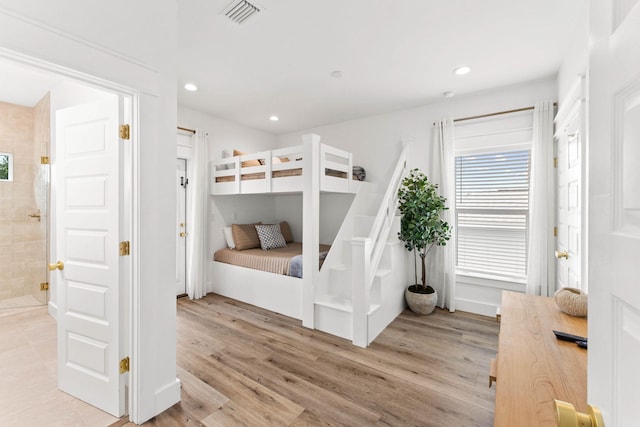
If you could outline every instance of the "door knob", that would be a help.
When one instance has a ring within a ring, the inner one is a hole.
[[[179,236],[182,237],[186,237],[187,233],[185,232],[180,232]]]
[[[563,259],[561,258],[568,259],[568,252],[566,251],[562,251],[556,250],[555,253],[555,257],[558,259]]]
[[[50,271],[59,270],[63,270],[64,268],[64,263],[61,261],[56,262],[58,263],[52,263],[48,264],[48,268]]]
[[[557,421],[557,427],[605,427],[603,416],[598,408],[591,405],[587,405],[589,414],[577,412],[572,404],[562,401],[553,399],[556,411]]]

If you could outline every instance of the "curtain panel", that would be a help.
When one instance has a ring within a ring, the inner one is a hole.
[[[533,131],[531,154],[529,201],[529,233],[527,257],[527,276],[526,293],[535,295],[550,296],[554,293],[555,279],[552,275],[553,269],[551,268],[554,238],[553,233],[554,203],[553,196],[555,192],[554,186],[553,149],[554,106],[552,101],[543,101],[536,104],[534,108]]]
[[[189,179],[189,184],[187,188],[187,241],[187,293],[190,299],[201,299],[205,294],[205,290],[207,254],[207,202],[208,164],[207,133],[198,128],[192,138],[192,155],[190,165],[191,173],[188,173]]]
[[[432,150],[429,162],[429,180],[437,184],[440,195],[447,199],[446,205],[449,209],[443,212],[443,219],[453,227],[455,223],[455,184],[454,127],[452,119],[444,119],[434,123],[432,141]],[[427,263],[427,282],[438,291],[438,307],[443,308],[448,308],[451,312],[455,311],[455,251],[456,245],[455,236],[456,232],[452,229],[452,235],[446,246],[436,246],[429,253]]]

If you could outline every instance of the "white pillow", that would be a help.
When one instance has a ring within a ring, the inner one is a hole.
[[[230,151],[226,149],[222,150],[222,158],[225,159],[231,157],[232,157],[232,155],[231,151]],[[232,169],[235,167],[231,164],[222,165],[224,166],[224,169]]]
[[[260,241],[261,248],[264,250],[286,247],[287,245],[285,240],[281,232],[280,224],[271,224],[269,225],[255,225],[256,230]]]
[[[224,227],[223,230],[224,235],[226,239],[227,245],[230,249],[235,249],[235,242],[233,238],[232,229],[232,227]]]

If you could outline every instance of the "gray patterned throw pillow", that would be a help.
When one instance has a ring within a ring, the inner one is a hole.
[[[286,247],[286,242],[281,232],[280,224],[271,224],[269,225],[255,225],[256,230],[260,241],[261,248],[264,250]]]

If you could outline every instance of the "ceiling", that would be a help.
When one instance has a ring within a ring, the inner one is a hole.
[[[0,101],[27,107],[32,107],[36,104],[55,86],[65,79],[58,75],[37,69],[33,67],[22,65],[16,62],[8,60],[0,59]]]
[[[447,1],[411,0],[260,0],[256,3],[262,10],[241,24],[234,23],[221,13],[231,0],[179,0],[178,97],[180,104],[267,132],[279,134],[426,104],[442,99],[444,91],[453,91],[459,95],[555,76],[578,22],[588,19],[585,0],[451,0]],[[471,74],[457,77],[452,70],[464,64],[472,67]],[[196,83],[198,92],[187,92],[182,86],[188,82]],[[332,78],[330,73],[338,70],[342,72],[342,78]],[[269,117],[275,114],[281,119],[271,123]]]

